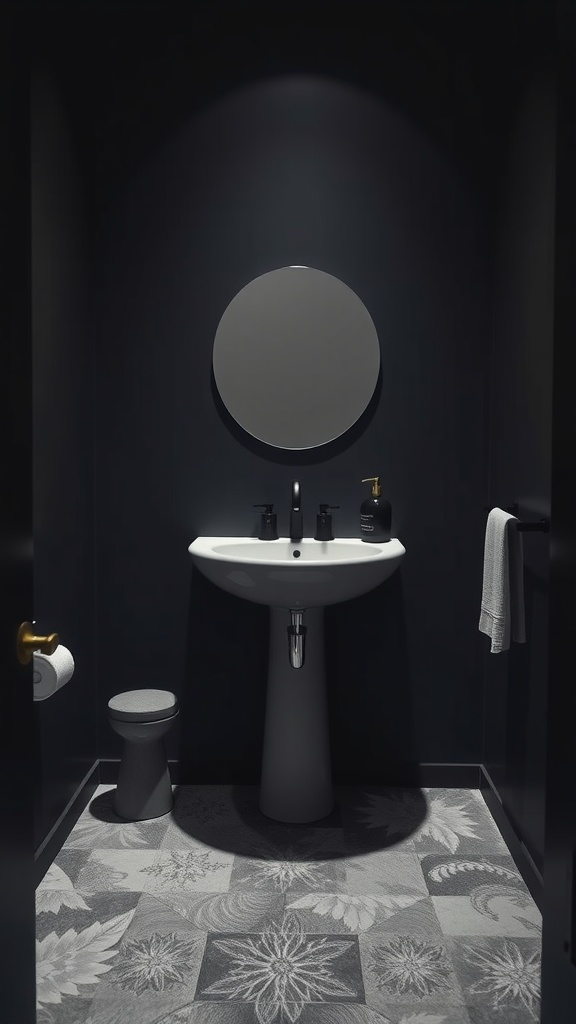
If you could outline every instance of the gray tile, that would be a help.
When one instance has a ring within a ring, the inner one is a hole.
[[[203,845],[209,848],[255,859],[291,856],[298,856],[313,860],[324,859],[336,859],[347,856],[342,829],[270,826],[264,827],[246,824],[236,825],[213,825],[203,831],[189,821],[180,819],[168,825],[161,844],[162,849],[185,849],[189,846],[197,847]]]
[[[506,847],[478,791],[458,789],[400,789],[372,787],[359,793],[356,801],[343,812],[344,829],[364,829],[366,835],[373,830],[384,833],[388,841],[411,840],[418,853],[439,853],[506,852]]]
[[[181,992],[177,989],[161,992],[146,992],[138,994],[122,989],[118,990],[102,986],[94,998],[90,1011],[90,1020],[85,1024],[188,1024],[193,1003],[191,996],[185,1004]]]
[[[253,1004],[239,1001],[231,1001],[227,1003],[217,1002],[213,1003],[207,1002],[193,1003],[189,1010],[189,1016],[181,1021],[168,1019],[160,1021],[157,1024],[258,1024]]]
[[[293,899],[287,896],[286,909],[295,913],[305,932],[325,932],[331,934],[358,934],[369,933],[373,936],[393,932],[404,932],[408,934],[441,936],[440,926],[430,897],[424,898],[419,893],[408,896],[354,896],[340,894],[310,894]]]
[[[489,885],[515,889],[528,894],[528,890],[511,856],[507,854],[486,856],[471,855],[467,856],[449,856],[426,855],[420,856],[420,864],[427,888],[432,896],[462,896],[472,893],[479,886]]]
[[[86,998],[81,996],[64,996],[60,1004],[52,1004],[41,1006],[37,1009],[36,1024],[92,1024],[91,1015],[92,994]]]
[[[261,891],[286,894],[309,892],[330,892],[345,891],[346,881],[345,862],[336,860],[323,861],[306,859],[305,852],[300,849],[277,851],[270,849],[270,857],[257,859],[235,857],[230,880],[230,890]]]
[[[113,916],[101,915],[95,920],[75,927],[59,917],[57,928],[45,934],[37,944],[37,998],[44,1016],[48,1015],[53,1005],[62,1006],[58,1011],[61,1021],[68,1020],[63,1015],[69,1008],[73,1021],[80,1015],[80,1007],[76,1005],[82,1002],[82,1013],[87,999],[93,996],[101,981],[101,977],[110,971],[112,959],[117,956],[120,942],[134,914],[134,910],[108,905],[105,910],[106,915],[113,909]]]
[[[539,940],[530,938],[475,938],[468,941],[447,937],[446,941],[462,990],[472,1024],[480,1024],[500,1022],[504,1024],[532,1024],[539,1019],[540,979],[540,954],[541,948]]]
[[[324,1004],[305,1004],[298,1019],[298,1024],[387,1024],[389,1018],[384,1018],[381,1014],[366,1005],[354,1004],[330,1003]]]
[[[373,787],[341,787],[339,793],[343,828],[346,833],[361,833],[368,839],[371,835],[376,836],[383,846],[412,843],[413,835],[426,814],[426,801],[420,789],[412,788],[386,787],[371,786]]]
[[[141,1024],[258,1024],[254,1012],[254,1004],[234,1002],[228,1004],[218,1003],[199,1003],[191,1002],[172,1010],[166,1006],[160,1012],[160,1016],[150,1020],[150,1011],[144,1014]],[[126,1002],[119,1011],[117,1004],[112,997],[107,1001],[102,1000],[94,1004],[91,1011],[90,1024],[122,1024],[126,1021],[130,1024],[140,1024],[139,1019],[126,1017]]]
[[[144,933],[138,928],[125,934],[112,964],[110,972],[103,977],[100,987],[101,993],[110,988],[136,996],[149,997],[156,1007],[160,1004],[160,995],[170,993],[176,996],[180,1005],[188,998],[192,999],[206,944],[206,935],[187,928],[184,921],[181,928],[161,926],[156,930]],[[145,999],[136,999],[140,1005]]]
[[[357,936],[305,934],[292,915],[287,914],[283,923],[260,935],[219,934],[209,935],[196,993],[196,1000],[243,999],[250,1001],[264,1001],[269,1012],[274,1003],[280,1009],[283,1002],[301,1004],[323,1002],[365,1002]]]
[[[388,1004],[384,1014],[378,1018],[380,1024],[471,1024],[466,1007],[461,1004],[455,1007],[445,1006],[436,1007],[432,1010],[423,1010],[421,1004],[413,1003],[412,1005],[406,1004],[401,1006]]]
[[[462,992],[444,938],[439,936],[408,935],[396,933],[374,937],[368,932],[359,937],[361,957],[367,1004],[385,1014],[391,1006],[407,1007],[415,1004],[420,1006],[420,1013],[437,1014],[446,1007],[462,1007],[464,1003]]]
[[[362,856],[372,852],[405,853],[414,853],[416,849],[413,835],[405,835],[401,833],[395,833],[383,828],[372,828],[358,829],[345,826],[342,831],[345,851],[348,856]]]
[[[261,827],[276,827],[278,823],[261,812],[259,805],[259,786],[225,785],[217,786],[180,786],[175,788],[175,805],[172,811],[172,820],[189,819],[194,822],[196,828],[206,828],[217,825],[235,825],[251,824]],[[329,815],[311,824],[315,827],[327,827],[332,828],[341,826],[340,806],[336,803]]]
[[[428,892],[418,857],[411,852],[393,853],[387,850],[374,852],[343,862],[345,869],[345,884],[344,891],[353,894],[419,894],[427,897]]]
[[[47,915],[53,917],[63,909],[76,910],[86,913],[90,912],[90,904],[73,880],[77,878],[81,865],[72,865],[69,873],[55,861],[49,868],[36,890],[36,913],[39,919]]]
[[[130,891],[143,892],[148,888],[150,876],[147,872],[155,862],[159,854],[156,850],[145,849],[132,850],[124,849],[100,848],[93,849],[78,875],[76,886],[84,892],[89,893],[101,891]]]
[[[274,920],[281,920],[284,912],[284,896],[272,893],[235,891],[223,893],[205,893],[171,892],[152,895],[144,894],[138,905],[138,913],[132,925],[133,929],[151,930],[160,927],[174,926],[177,921],[180,928],[185,921],[188,928],[204,932],[261,932]]]
[[[153,864],[144,869],[149,878],[144,891],[150,892],[224,892],[228,890],[234,859],[233,855],[226,852],[213,850],[202,845],[195,848],[190,847],[184,850],[164,849],[159,852]]]
[[[115,786],[102,792],[97,793],[80,817],[64,844],[66,848],[86,849],[103,848],[158,849],[170,820],[170,814],[141,822],[128,822],[120,818],[115,812],[113,806]]]

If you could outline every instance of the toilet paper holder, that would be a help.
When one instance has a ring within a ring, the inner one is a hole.
[[[43,654],[50,655],[54,653],[59,644],[59,635],[56,633],[52,633],[45,636],[39,636],[34,634],[31,622],[26,621],[21,624],[18,630],[16,642],[16,651],[18,661],[22,664],[28,664],[32,659],[34,652],[40,650]]]

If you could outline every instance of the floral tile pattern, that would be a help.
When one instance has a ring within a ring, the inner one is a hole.
[[[532,1024],[540,1019],[540,943],[538,939],[513,938],[484,938],[486,939],[451,940],[452,958],[468,1008],[472,1024],[479,1024],[499,1022],[503,1024]]]
[[[339,787],[336,809],[325,820],[298,827],[276,823],[260,814],[257,787],[176,786],[174,809],[162,818],[133,823],[120,820],[113,810],[114,787],[100,787],[37,888],[37,1024],[295,1024],[534,1024],[539,1018],[541,916],[491,817],[478,790]]]
[[[446,1006],[464,1006],[464,998],[443,936],[421,936],[397,934],[373,937],[367,935],[360,938],[361,954],[366,993],[366,1003],[383,1013],[392,1005],[418,1004],[428,1013]]]

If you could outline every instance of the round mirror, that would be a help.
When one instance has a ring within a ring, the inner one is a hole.
[[[333,275],[308,267],[290,266],[269,272],[248,283],[231,301],[220,320],[214,341],[213,370],[218,391],[229,413],[250,435],[270,445],[286,449],[306,449],[328,443],[341,435],[355,423],[367,407],[376,387],[380,364],[380,353],[377,333],[369,312],[354,291]]]

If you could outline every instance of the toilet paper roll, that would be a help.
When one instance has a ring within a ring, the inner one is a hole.
[[[34,696],[35,701],[47,699],[68,682],[74,671],[74,660],[70,651],[60,644],[52,655],[46,655],[38,652],[33,654],[33,674]]]

